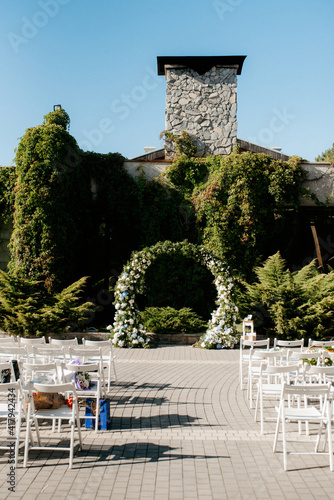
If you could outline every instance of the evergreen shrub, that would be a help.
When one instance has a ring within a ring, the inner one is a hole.
[[[50,294],[41,286],[41,282],[34,281],[22,278],[16,278],[0,270],[0,329],[10,334],[24,336],[41,336],[53,333],[62,333],[84,326],[87,318],[96,307],[90,302],[82,302],[81,296],[87,278],[82,278],[57,294]]]
[[[150,332],[159,334],[178,333],[195,333],[203,331],[207,328],[207,323],[190,308],[184,308],[177,310],[171,307],[150,307],[140,313],[140,319],[146,330]]]
[[[304,338],[322,339],[334,336],[334,271],[332,270],[327,274],[322,273],[315,267],[315,260],[298,271],[292,272],[287,268],[286,263],[278,252],[266,260],[263,265],[254,269],[258,280],[251,284],[244,283],[246,292],[240,294],[238,303],[242,314],[253,313],[255,320],[256,331],[263,334],[289,340]]]

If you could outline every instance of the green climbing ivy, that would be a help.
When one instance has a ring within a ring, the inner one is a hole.
[[[209,251],[224,259],[236,270],[244,276],[248,276],[254,266],[259,263],[261,255],[266,252],[266,245],[275,238],[284,227],[286,208],[297,211],[300,197],[303,193],[301,183],[305,174],[300,163],[300,158],[293,157],[287,162],[276,160],[265,154],[241,153],[234,151],[231,155],[224,157],[215,156],[204,159],[186,158],[177,159],[166,173],[168,181],[183,192],[190,199],[195,210],[200,238]]]

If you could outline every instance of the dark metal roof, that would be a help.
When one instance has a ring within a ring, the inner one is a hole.
[[[199,74],[203,74],[210,70],[213,66],[225,66],[229,67],[233,66],[237,67],[237,74],[240,76],[244,60],[247,56],[161,56],[157,57],[158,75],[165,75],[165,65],[184,67],[192,69]]]
[[[147,161],[164,160],[165,156],[165,152],[164,148],[160,148],[148,153],[145,153],[135,157],[133,157],[126,161]]]

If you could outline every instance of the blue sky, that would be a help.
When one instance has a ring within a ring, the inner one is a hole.
[[[156,56],[177,55],[247,55],[242,73],[238,78],[238,137],[268,147],[281,147],[286,154],[297,154],[311,161],[334,142],[333,56],[334,50],[334,2],[330,0],[171,0],[167,1],[151,0],[0,0],[0,138],[0,165],[11,165],[15,155],[14,151],[26,129],[42,123],[44,115],[53,110],[53,104],[61,104],[71,117],[71,133],[83,149],[99,152],[119,152],[129,158],[141,154],[145,146],[162,147],[159,135],[164,128],[165,94],[165,78],[157,75]]]

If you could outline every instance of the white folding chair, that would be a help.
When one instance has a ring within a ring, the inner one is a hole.
[[[31,381],[28,386],[29,394],[27,418],[27,426],[25,443],[24,462],[24,467],[27,466],[29,450],[41,450],[46,449],[58,451],[69,451],[69,469],[71,469],[73,464],[74,444],[74,436],[75,426],[77,427],[80,451],[82,448],[82,442],[78,406],[76,390],[74,382],[54,385],[33,383]],[[40,431],[38,423],[39,420],[64,421],[68,421],[71,430],[70,435],[70,443],[68,447],[50,446],[42,446]],[[33,394],[34,391],[53,393],[61,393],[68,397],[72,395],[72,409],[66,404],[57,409],[35,409]],[[33,424],[35,428],[37,437],[37,446],[30,442],[29,435],[30,437]]]
[[[283,351],[269,351],[257,349],[251,349],[250,351],[248,372],[247,393],[249,400],[250,404],[250,408],[253,408],[253,384],[258,380],[260,373],[260,368],[263,362],[264,361],[275,366],[282,364],[283,355]]]
[[[268,351],[270,346],[270,337],[265,340],[252,341],[250,340],[244,340],[241,336],[240,340],[239,363],[239,378],[240,388],[243,389],[244,371],[245,367],[249,367],[249,362],[251,349],[259,348],[263,348]]]
[[[332,409],[329,401],[330,389],[330,384],[311,384],[289,385],[284,382],[279,407],[273,449],[276,453],[280,426],[282,426],[283,456],[283,462],[284,470],[287,471],[287,458],[288,454],[300,454],[299,452],[287,452],[287,441],[286,422],[300,422],[304,421],[309,423],[318,424],[319,428],[314,453],[319,453],[319,446],[322,432],[325,425],[327,428],[327,440],[325,437],[325,444],[328,443],[328,450],[330,469],[333,472],[333,455],[332,444],[331,427]],[[308,404],[308,398],[321,398],[323,403],[321,411],[316,406]],[[293,399],[298,403],[297,406],[288,403]],[[301,404],[302,397],[305,403],[303,407]]]
[[[0,449],[8,450],[9,454],[8,463],[13,464],[15,468],[17,467],[20,442],[22,420],[26,417],[24,396],[20,381],[15,382],[5,383],[0,384],[0,394],[1,398],[0,409],[0,419],[6,422],[7,436],[1,436],[0,440],[5,440],[10,442],[9,444],[0,446]],[[1,364],[0,369],[2,369],[3,364]]]
[[[90,348],[102,348],[103,366],[104,370],[107,371],[107,391],[110,392],[110,384],[111,380],[117,381],[116,368],[114,359],[117,357],[113,355],[112,344],[111,339],[105,340],[100,341],[88,340],[83,339],[83,346]],[[113,373],[113,379],[112,376],[112,371]]]
[[[66,378],[66,372],[71,372],[76,378],[76,393],[80,400],[84,399],[89,400],[95,400],[95,415],[93,411],[93,403],[91,402],[92,415],[86,415],[80,418],[88,419],[87,418],[95,420],[95,430],[97,433],[98,429],[100,406],[100,398],[102,398],[101,372],[102,370],[101,363],[78,364],[66,363],[64,367],[64,374]],[[91,385],[85,389],[80,389],[78,381],[78,373],[88,374],[91,380]]]
[[[258,410],[260,410],[260,430],[262,435],[264,432],[264,406],[263,404],[264,398],[272,400],[280,400],[282,391],[283,383],[285,382],[289,384],[291,374],[294,378],[299,372],[300,366],[299,364],[291,365],[274,365],[267,363],[261,363],[260,372],[257,387],[256,405],[255,409],[254,420],[256,423],[257,419]],[[265,419],[269,421],[269,418]]]

